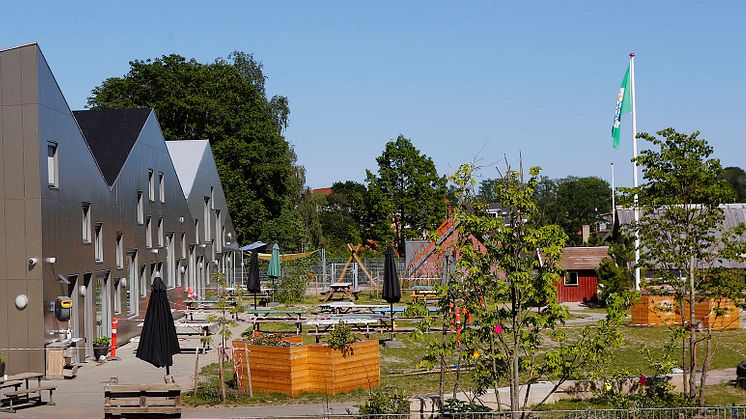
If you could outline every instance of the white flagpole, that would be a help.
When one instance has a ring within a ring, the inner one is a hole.
[[[611,200],[612,206],[611,210],[612,218],[612,224],[611,228],[613,229],[615,225],[616,221],[615,207],[615,175],[614,164],[615,163],[611,162]]]
[[[636,136],[637,132],[636,121],[636,105],[634,61],[635,54],[633,52],[629,54],[630,58],[631,105],[632,116],[633,156],[633,184],[636,189],[639,185],[638,180],[638,167],[636,159],[638,157],[637,140]],[[640,269],[639,265],[640,253],[640,239],[639,230],[635,229],[635,289],[640,291]],[[635,222],[638,223],[640,218],[638,202],[638,195],[634,194],[634,212]]]

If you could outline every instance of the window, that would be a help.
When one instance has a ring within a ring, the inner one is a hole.
[[[564,285],[567,286],[577,286],[578,284],[578,273],[576,272],[566,272],[564,278]]]
[[[210,207],[211,209],[215,209],[214,191],[214,187],[211,187],[210,190]]]
[[[148,248],[152,248],[152,220],[150,216],[149,215],[146,219],[146,247]]]
[[[122,279],[117,279],[114,284],[114,293],[113,310],[113,314],[121,314],[121,307],[122,295],[121,291],[122,285]]]
[[[158,241],[158,245],[159,247],[163,247],[164,243],[164,227],[163,218],[159,218],[158,221],[157,227]]]
[[[196,219],[195,222],[195,242],[198,243],[199,243],[200,239],[199,241],[200,226],[199,219]]]
[[[140,291],[138,291],[140,286],[139,281],[138,270],[139,264],[137,251],[135,251],[128,255],[129,269],[129,276],[127,288],[128,304],[127,315],[132,316],[138,314],[139,296]]]
[[[160,201],[161,203],[165,203],[165,193],[164,178],[164,174],[163,172],[159,172],[159,195]]]
[[[84,243],[91,243],[91,203],[82,203],[82,239]]]
[[[155,184],[154,173],[152,169],[148,169],[148,182],[149,200],[152,202],[156,201],[155,200]]]
[[[220,210],[216,210],[216,240],[217,250],[218,252],[222,252],[223,242],[222,244],[223,240],[222,234],[221,234],[224,230],[222,227],[222,221],[221,212]]]
[[[122,269],[124,266],[124,255],[123,236],[121,232],[118,232],[116,239],[116,264],[117,268]]]
[[[94,253],[96,262],[103,262],[103,254],[102,231],[102,223],[96,223],[94,230]]]
[[[147,265],[143,265],[141,269],[139,280],[139,287],[138,285],[139,293],[140,297],[146,297],[148,288],[147,283],[147,275],[148,277]]]
[[[186,248],[187,250],[186,243],[186,233],[181,233],[180,239],[181,251],[181,259],[186,259],[187,255]]]
[[[144,223],[144,211],[143,192],[138,190],[137,195],[137,222],[140,226]]]
[[[59,187],[59,179],[58,156],[58,148],[57,143],[49,142],[47,147],[48,151],[47,161],[48,177],[48,185],[51,187]]]
[[[205,243],[211,239],[210,224],[210,205],[211,199],[208,197],[204,197],[204,210],[203,214],[204,228],[204,237]]]

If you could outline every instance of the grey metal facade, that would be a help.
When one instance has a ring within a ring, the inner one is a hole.
[[[44,346],[58,338],[59,332],[70,328],[73,336],[85,337],[89,343],[95,336],[109,336],[112,316],[119,318],[119,342],[139,333],[137,326],[145,312],[150,283],[154,274],[162,274],[176,308],[180,308],[187,287],[202,294],[212,272],[228,271],[231,265],[228,247],[235,235],[208,143],[190,191],[183,191],[170,151],[164,140],[154,111],[148,115],[114,183],[108,184],[75,117],[69,108],[38,46],[34,44],[0,51],[0,237],[0,350],[6,353],[8,373],[24,371],[44,372]],[[51,311],[56,296],[68,296],[74,300],[74,312],[70,322],[58,322]],[[210,223],[209,236],[195,236],[195,221]],[[18,295],[28,296],[28,306],[22,309],[16,307],[15,300]],[[206,196],[212,197],[208,211],[196,204]],[[154,195],[150,200],[150,176],[155,180]],[[139,216],[138,193],[142,195],[142,221]],[[49,167],[56,171],[50,179]]]

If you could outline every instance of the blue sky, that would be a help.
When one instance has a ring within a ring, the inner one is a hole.
[[[743,131],[746,89],[746,57],[743,44],[746,39],[746,2],[643,1],[637,2],[587,1],[546,2],[332,1],[212,2],[198,1],[160,2],[70,2],[19,2],[3,5],[0,48],[38,41],[73,110],[82,108],[92,88],[108,77],[126,74],[128,61],[175,53],[207,62],[239,50],[253,53],[264,65],[269,93],[288,96],[291,110],[288,136],[307,172],[307,184],[312,187],[327,186],[337,180],[363,180],[387,141],[402,133],[434,160],[441,173],[451,174],[461,164],[479,156],[483,165],[501,161],[505,155],[515,164],[521,152],[525,165],[540,165],[549,177],[594,175],[610,179],[609,162],[616,162],[618,186],[631,184],[629,117],[623,119],[623,138],[620,150],[611,149],[610,129],[616,96],[631,50],[636,53],[638,130],[652,132],[671,126],[686,132],[698,130],[710,141],[724,165],[746,166]],[[488,167],[482,173],[489,177],[496,172]]]

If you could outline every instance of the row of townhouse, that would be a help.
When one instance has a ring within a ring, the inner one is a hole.
[[[165,142],[154,111],[148,109],[99,110],[71,111],[44,57],[36,43],[0,51],[0,349],[7,357],[7,373],[26,371],[43,372],[45,368],[45,346],[69,335],[82,338],[83,358],[92,356],[92,338],[111,335],[112,318],[119,318],[119,342],[137,335],[146,309],[152,279],[160,274],[169,288],[169,298],[179,309],[188,289],[202,296],[214,273],[233,274],[236,254],[235,233],[208,140]],[[61,320],[55,314],[55,300],[60,296],[72,300],[70,320]]]

